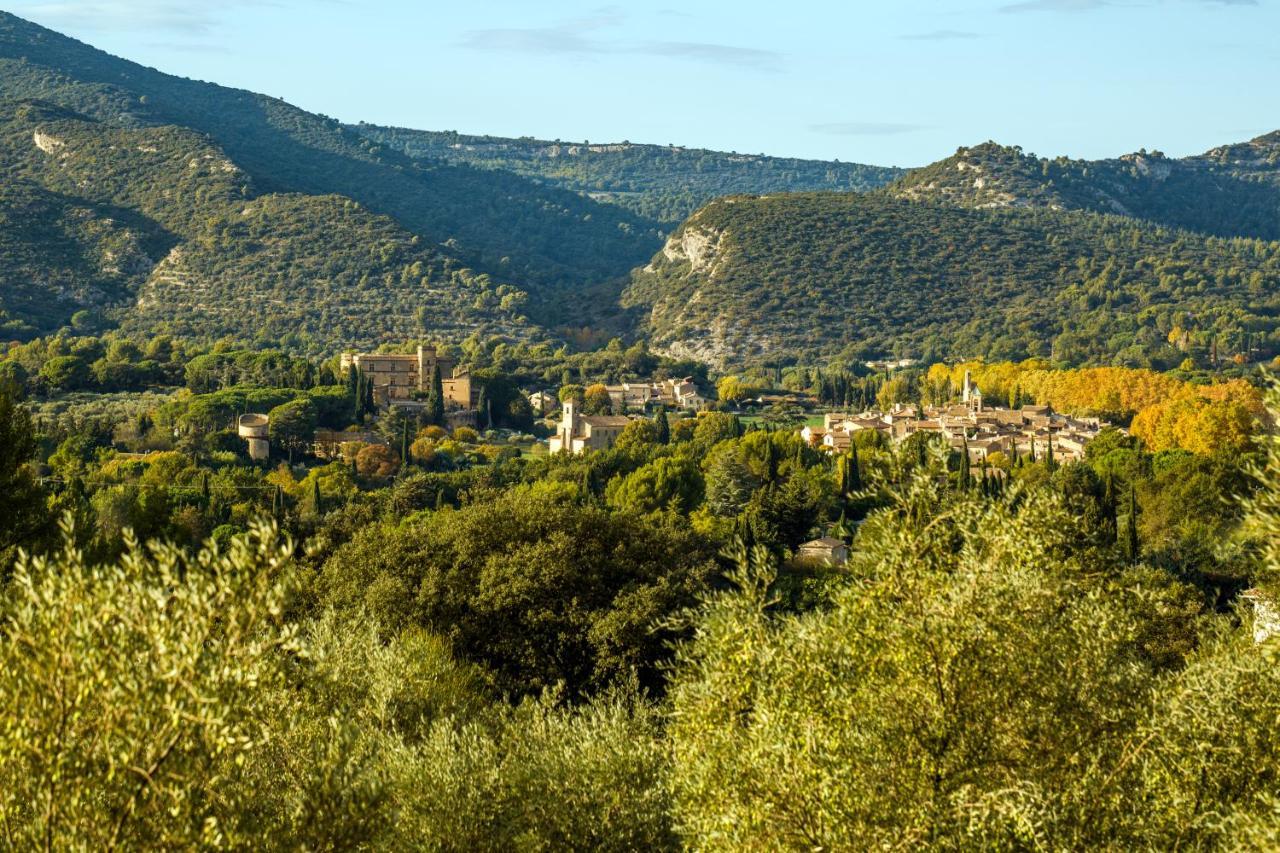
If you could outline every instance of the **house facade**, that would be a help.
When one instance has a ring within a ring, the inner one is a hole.
[[[580,414],[574,401],[570,400],[563,404],[562,417],[555,434],[547,441],[551,453],[566,451],[575,455],[591,450],[606,450],[613,447],[632,418],[621,416],[588,416]]]

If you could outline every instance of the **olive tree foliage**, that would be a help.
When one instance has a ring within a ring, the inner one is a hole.
[[[6,710],[0,726],[0,827],[7,843],[21,849],[79,847],[106,849],[137,846],[186,847],[233,841],[236,823],[223,798],[242,775],[242,762],[265,740],[268,722],[258,696],[284,681],[283,654],[296,642],[295,630],[279,624],[286,593],[282,575],[290,554],[266,528],[260,528],[222,553],[210,547],[194,557],[170,545],[142,546],[130,537],[125,554],[113,565],[91,565],[72,544],[51,558],[20,556],[0,603],[0,705]]]
[[[1125,782],[1121,758],[1154,675],[1139,654],[1135,618],[1082,579],[1086,570],[1071,557],[1072,515],[1048,490],[1002,502],[944,496],[933,473],[922,470],[891,506],[872,515],[859,535],[850,568],[855,581],[834,593],[830,610],[797,616],[770,616],[770,560],[761,548],[737,575],[742,590],[711,601],[703,615],[696,640],[682,651],[671,696],[676,822],[695,848],[863,848],[882,844],[1005,847],[1078,847],[1109,837]]]
[[[292,622],[293,547],[261,524],[220,550],[211,545],[198,553],[132,541],[116,563],[93,565],[71,544],[55,556],[20,559],[0,601],[0,845],[8,849],[531,849],[672,849],[666,764],[655,712],[625,690],[572,709],[550,693],[514,707],[495,701],[477,667],[454,660],[446,641],[413,626],[388,638],[364,613],[342,618],[330,610]]]
[[[1087,523],[1055,490],[1015,486],[1001,499],[943,493],[935,459],[866,520],[854,543],[848,578],[824,610],[800,615],[780,614],[768,593],[775,569],[767,549],[737,555],[736,590],[710,599],[696,619],[696,637],[679,652],[669,699],[674,820],[685,844],[696,849],[860,849],[875,846],[927,846],[957,849],[1152,849],[1230,847],[1275,849],[1280,833],[1276,777],[1280,752],[1280,636],[1255,644],[1248,617],[1210,616],[1193,622],[1186,653],[1153,652],[1151,637],[1186,626],[1179,607],[1186,590],[1149,566],[1128,567],[1118,554],[1088,546]],[[1244,528],[1259,553],[1258,574],[1264,581],[1276,573],[1280,447],[1275,440]]]

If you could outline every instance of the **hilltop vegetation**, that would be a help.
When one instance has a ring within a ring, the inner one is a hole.
[[[862,191],[883,186],[903,174],[901,169],[836,162],[818,161],[631,143],[597,144],[481,136],[377,126],[362,123],[351,128],[377,142],[412,156],[511,172],[621,206],[641,216],[670,225],[677,224],[711,199],[732,194],[819,191]]]
[[[101,308],[118,303],[140,285],[157,259],[162,256],[170,242],[162,230],[151,223],[108,208],[54,193],[25,180],[0,181],[0,339],[9,340],[28,338],[39,331],[63,326],[80,310]]]
[[[543,186],[514,174],[413,159],[347,129],[334,120],[304,112],[276,98],[171,76],[112,56],[8,14],[0,12],[0,97],[46,100],[116,127],[175,125],[205,134],[264,191],[348,196],[377,213],[389,215],[430,243],[449,244],[449,251],[460,263],[511,279],[551,288],[584,280],[598,281],[622,275],[651,254],[658,242],[654,224],[617,207],[597,203],[574,192]]]
[[[1065,158],[1045,159],[990,142],[960,149],[951,157],[909,173],[887,190],[898,198],[941,201],[973,208],[1034,207],[1123,215],[1222,237],[1244,236],[1270,240],[1280,239],[1280,133],[1235,146],[1226,146],[1199,157],[1171,159],[1158,152],[1141,152],[1112,160],[1082,161]]]
[[[1189,348],[1213,346],[1223,359],[1235,354],[1254,360],[1280,352],[1280,243],[1211,238],[1120,217],[1040,209],[980,210],[874,194],[808,194],[767,198],[737,197],[711,203],[686,222],[647,267],[635,273],[624,303],[644,309],[655,349],[714,362],[800,359],[809,363],[832,357],[910,356],[935,361],[980,357],[1008,361],[1042,355],[1062,363],[1171,367],[1181,362]]]
[[[300,350],[322,350],[338,342],[371,345],[431,332],[459,339],[473,332],[530,332],[525,317],[527,293],[468,268],[383,216],[345,197],[261,193],[256,183],[204,135],[173,126],[117,128],[42,102],[0,102],[0,147],[6,191],[0,202],[28,214],[4,238],[15,245],[0,258],[0,272],[16,284],[0,296],[0,306],[17,320],[11,338],[61,328],[77,310],[86,309],[115,318],[126,330],[148,333],[168,331],[204,341],[224,336],[289,343]],[[61,264],[77,271],[75,286],[58,278]]]

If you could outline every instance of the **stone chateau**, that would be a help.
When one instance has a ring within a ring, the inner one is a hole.
[[[458,370],[456,360],[438,355],[436,348],[419,346],[415,354],[373,353],[342,353],[341,368],[344,372],[352,367],[359,369],[373,384],[375,401],[381,405],[414,400],[429,391],[432,373],[436,365],[440,368],[443,394],[447,405],[451,403],[460,408],[472,409],[476,403],[470,377],[465,370]]]

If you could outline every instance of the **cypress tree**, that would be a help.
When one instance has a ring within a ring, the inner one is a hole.
[[[374,398],[374,392],[372,380],[367,377],[364,378],[363,405],[363,414],[372,414],[376,409]]]
[[[962,491],[966,491],[970,488],[971,482],[971,465],[967,442],[967,436],[963,442],[959,471],[958,488]]]
[[[272,500],[272,516],[276,521],[280,520],[283,507],[283,498],[282,491],[280,486],[276,486]]]
[[[657,441],[661,444],[668,444],[670,441],[670,424],[665,407],[660,407],[654,418],[657,431]]]
[[[478,394],[477,407],[482,423],[485,423],[487,429],[492,429],[492,424],[489,409],[489,400],[487,388],[482,386]]]
[[[318,476],[313,481],[312,499],[313,511],[317,516],[321,514],[323,506],[322,501],[322,496]]]
[[[1131,564],[1135,564],[1141,559],[1141,547],[1137,524],[1137,518],[1139,510],[1136,498],[1136,487],[1131,484],[1129,494],[1128,508],[1125,543],[1126,556]]]
[[[1101,507],[1107,536],[1110,541],[1114,542],[1118,534],[1117,502],[1115,494],[1113,475],[1109,470],[1105,476]]]
[[[402,465],[407,466],[409,459],[409,424],[407,414],[402,421],[401,452],[401,459]]]
[[[851,443],[851,448],[849,460],[849,492],[858,492],[863,488],[860,470],[860,463],[857,446]]]
[[[433,365],[425,412],[428,423],[437,426],[443,426],[445,411],[442,374],[438,363]]]
[[[211,496],[208,472],[204,472],[202,475],[201,484],[201,495],[203,503],[207,508],[210,503]]]
[[[1054,457],[1052,437],[1052,433],[1050,433],[1048,437],[1047,460],[1047,466],[1051,473],[1056,467]]]

